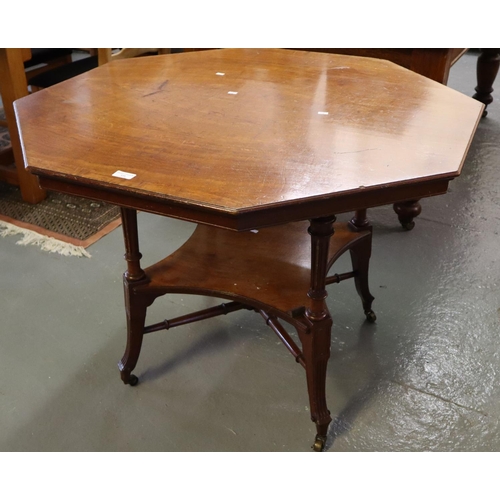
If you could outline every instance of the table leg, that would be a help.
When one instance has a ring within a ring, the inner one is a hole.
[[[419,200],[412,200],[410,201],[398,202],[393,205],[394,210],[397,214],[400,222],[404,229],[409,230],[413,229],[415,225],[413,219],[420,214],[422,209]]]
[[[376,322],[376,316],[371,308],[374,298],[371,294],[369,289],[368,280],[369,263],[371,255],[371,237],[362,245],[358,245],[354,248],[349,250],[353,267],[355,284],[356,290],[362,301],[364,312],[368,321],[371,322]],[[372,229],[366,215],[367,211],[364,209],[362,210],[357,210],[354,217],[350,220],[350,226],[355,230],[363,230]]]
[[[310,302],[305,314],[310,326],[306,331],[301,334],[301,339],[306,371],[307,382],[312,420],[316,423],[317,433],[313,449],[317,451],[322,451],[325,445],[328,427],[331,421],[330,413],[327,407],[325,390],[327,365],[330,355],[331,333],[332,321],[325,300],[327,296],[326,288],[326,277],[329,241],[334,232],[333,225],[336,217],[326,217],[312,220],[309,229],[311,237],[311,285],[308,295]]]
[[[477,87],[475,88],[476,94],[473,95],[473,98],[481,102],[487,106],[493,101],[492,93],[493,91],[493,84],[497,75],[500,65],[500,49],[496,48],[490,48],[486,49],[481,49],[481,54],[478,58],[477,63]],[[484,118],[487,114],[487,110],[485,109],[483,113]]]
[[[141,254],[139,248],[137,221],[137,210],[122,208],[121,210],[124,239],[126,251],[125,256],[127,263],[127,270],[124,274],[124,283],[125,303],[127,319],[127,344],[125,353],[118,365],[121,373],[121,379],[125,384],[136,385],[138,381],[137,377],[131,374],[137,363],[142,344],[147,308],[152,302],[146,295],[137,293],[138,287],[147,284],[149,280],[140,265]]]

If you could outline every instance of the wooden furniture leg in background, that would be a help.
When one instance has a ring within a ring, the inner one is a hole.
[[[486,105],[487,107],[493,100],[492,94],[493,90],[493,84],[498,73],[500,62],[500,48],[490,48],[488,49],[481,49],[481,54],[478,58],[477,65],[477,86],[475,89],[476,93],[472,97]],[[485,109],[482,116],[485,117],[487,114],[487,110]]]
[[[25,170],[20,141],[17,128],[13,105],[15,100],[28,95],[28,91],[23,60],[23,49],[19,48],[9,48],[11,49],[0,48],[0,95],[1,95],[11,142],[17,175],[17,183],[19,184],[23,200],[29,203],[37,203],[41,201],[46,197],[46,193],[39,185],[37,177]]]

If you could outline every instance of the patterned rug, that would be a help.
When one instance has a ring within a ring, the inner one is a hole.
[[[118,207],[101,202],[53,192],[48,192],[47,198],[41,202],[33,205],[23,201],[18,187],[0,182],[0,236],[20,234],[24,237],[16,243],[23,245],[38,245],[44,250],[64,255],[91,256],[85,249],[121,224],[120,211]],[[0,150],[10,146],[10,140],[7,129],[0,127]],[[3,114],[0,108],[0,119]]]

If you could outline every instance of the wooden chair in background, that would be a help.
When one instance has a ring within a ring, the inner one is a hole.
[[[13,102],[29,94],[27,79],[28,75],[33,76],[66,64],[71,58],[72,49],[40,49],[18,48],[0,48],[0,94],[6,119],[0,121],[0,126],[7,127],[9,132],[11,147],[0,150],[0,180],[10,184],[19,185],[23,199],[30,203],[37,203],[43,200],[46,195],[45,191],[39,186],[37,177],[24,170],[22,152],[18,134],[13,106]]]
[[[171,52],[171,49],[163,48],[122,48],[118,49],[104,48],[97,48],[98,56],[98,64],[99,66],[115,60],[151,54],[167,54]]]

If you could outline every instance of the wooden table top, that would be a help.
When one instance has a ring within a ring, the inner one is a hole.
[[[88,197],[106,191],[109,201],[155,212],[236,229],[244,229],[383,204],[445,192],[448,181],[459,174],[484,106],[475,100],[387,61],[347,56],[276,49],[226,49],[130,59],[113,62],[55,86],[18,100],[15,105],[27,168],[41,177],[44,187],[63,188]],[[136,175],[131,180],[113,176],[118,170]]]

